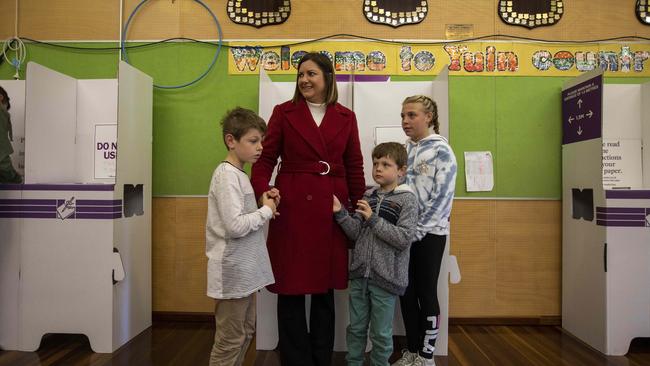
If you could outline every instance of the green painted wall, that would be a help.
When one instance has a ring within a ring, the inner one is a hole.
[[[458,158],[459,172],[457,183],[457,197],[486,197],[561,198],[561,130],[560,89],[566,78],[550,77],[480,77],[450,76],[450,133],[452,146]],[[258,106],[258,76],[232,76],[227,74],[226,48],[212,71],[199,83],[187,88],[176,90],[154,90],[153,195],[203,195],[207,193],[211,172],[226,153],[220,135],[219,118],[230,108],[238,105],[256,110]],[[129,59],[133,65],[152,76],[156,84],[173,85],[189,81],[200,75],[212,59],[216,47],[208,45],[189,43],[174,43],[129,50]],[[117,50],[99,51],[79,51],[29,44],[27,59],[77,78],[116,78],[118,55]],[[493,192],[469,193],[465,192],[463,151],[491,151],[494,157],[495,185]],[[15,71],[4,62],[0,67],[0,79],[10,79]],[[605,81],[611,83],[639,83],[649,79],[629,78],[612,78]],[[81,47],[110,47],[116,45],[107,43],[66,43]],[[422,80],[422,78],[397,77],[392,80]],[[284,76],[277,79],[285,82],[293,77]]]

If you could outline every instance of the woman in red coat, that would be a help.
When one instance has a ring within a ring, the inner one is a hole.
[[[260,159],[253,165],[251,181],[257,196],[268,190],[274,166],[279,165],[275,185],[282,197],[279,208],[280,216],[271,221],[267,243],[276,283],[267,288],[278,295],[278,313],[279,347],[283,366],[300,365],[329,366],[334,342],[334,326],[335,322],[333,289],[347,288],[348,245],[345,235],[333,219],[332,210],[332,193],[350,208],[361,198],[365,188],[362,157],[355,113],[336,102],[338,96],[333,66],[328,57],[318,53],[307,53],[301,60],[298,66],[296,91],[292,100],[276,106],[269,121]],[[310,329],[308,334],[305,313],[305,294],[311,294]]]

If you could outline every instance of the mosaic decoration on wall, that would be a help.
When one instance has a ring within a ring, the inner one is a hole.
[[[643,24],[650,25],[650,0],[637,0],[636,3],[635,12],[637,16],[637,17]]]
[[[512,25],[524,26],[530,29],[541,26],[548,26],[556,24],[560,19],[564,12],[564,0],[522,0],[518,1],[512,0],[500,0],[498,3],[498,13],[501,19],[506,23]]]
[[[420,23],[426,17],[428,10],[428,4],[426,0],[363,0],[363,12],[365,17],[372,23],[383,24],[394,27],[398,27],[404,25]]]
[[[227,5],[227,14],[234,23],[250,25],[258,28],[270,25],[280,24],[286,21],[290,15],[291,8],[291,4],[290,0],[228,0]]]

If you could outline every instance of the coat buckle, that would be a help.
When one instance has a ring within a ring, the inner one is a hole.
[[[330,164],[325,161],[319,161],[319,163],[321,163],[325,165],[326,170],[323,172],[318,173],[321,175],[327,175],[330,171]]]

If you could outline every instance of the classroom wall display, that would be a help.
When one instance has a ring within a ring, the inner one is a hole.
[[[650,1],[648,0],[637,0],[635,6],[635,14],[637,15],[637,19],[643,24],[650,25]]]
[[[582,73],[598,69],[605,71],[605,76],[637,77],[650,75],[648,64],[650,57],[650,46],[646,43],[624,43],[568,44],[505,42],[494,41],[490,42],[449,43],[432,45],[418,44],[387,44],[372,42],[326,42],[289,46],[282,46],[275,42],[231,42],[228,55],[229,73],[234,75],[257,74],[262,68],[269,74],[295,74],[298,61],[306,52],[320,52],[326,54],[333,62],[337,73],[351,74],[398,75],[438,75],[445,67],[451,75],[474,76],[576,76]]]
[[[0,348],[35,351],[46,333],[85,333],[94,352],[111,353],[151,325],[151,212],[152,78],[120,61],[118,79],[79,80],[30,61],[25,89],[26,184],[0,184],[0,257],[3,265],[0,271],[0,281],[3,285],[0,300]],[[94,172],[95,128],[112,122],[119,148],[115,174],[111,177],[96,178]]]
[[[530,29],[541,26],[550,26],[556,24],[561,18],[564,12],[564,4],[563,0],[500,0],[498,3],[498,8],[497,12],[502,21],[508,24],[526,27]]]
[[[563,214],[562,235],[562,326],[569,332],[606,355],[625,355],[633,338],[650,336],[650,250],[650,182],[646,172],[650,167],[650,161],[642,161],[640,148],[650,136],[650,118],[647,114],[650,101],[650,83],[627,85],[604,85],[601,72],[595,71],[566,82],[562,92],[562,122],[564,135],[562,149]]]
[[[226,7],[228,17],[235,23],[249,25],[258,28],[270,25],[275,25],[283,23],[289,18],[291,11],[291,0],[228,0]]]
[[[394,27],[411,24],[416,24],[422,22],[425,18],[428,12],[428,0],[363,0],[363,13],[367,20],[373,23],[382,24]]]

